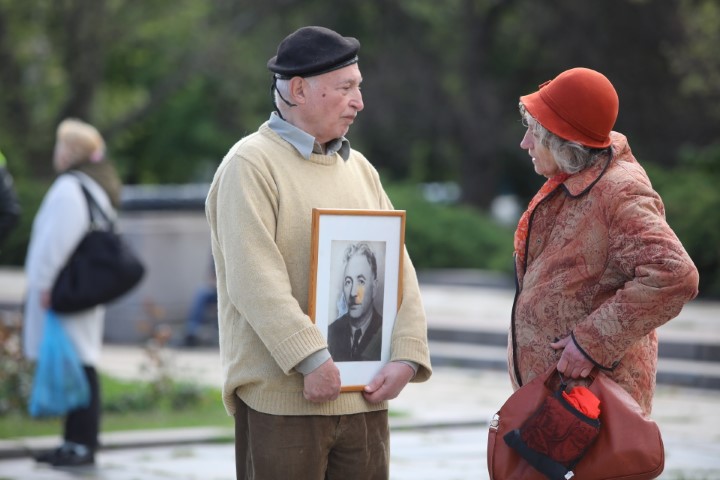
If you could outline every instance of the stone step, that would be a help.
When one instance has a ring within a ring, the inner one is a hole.
[[[669,359],[659,358],[658,365],[657,382],[663,384],[720,390],[720,362],[715,362],[688,360]]]
[[[507,370],[507,349],[503,346],[483,345],[461,342],[430,340],[429,345],[433,366],[450,366],[468,368]],[[720,362],[682,359],[660,358],[658,362],[657,382],[662,384],[711,389],[720,389]]]
[[[445,342],[430,340],[429,347],[432,364],[435,366],[447,366],[484,369],[507,370],[507,349],[504,347],[452,342]]]
[[[662,335],[659,341],[658,354],[660,358],[687,360],[694,360],[708,362],[720,362],[720,341],[710,338],[704,338],[673,335]],[[471,330],[459,328],[445,328],[429,327],[428,332],[428,340],[435,341],[488,346],[500,346],[505,347],[507,343],[507,332],[480,330]]]
[[[666,358],[671,359],[690,360],[694,360],[706,362],[720,362],[720,343],[709,341],[705,339],[687,339],[678,337],[670,339],[666,337],[659,338],[658,353],[660,359]]]

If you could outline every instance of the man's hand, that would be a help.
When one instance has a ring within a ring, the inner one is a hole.
[[[402,362],[388,362],[364,389],[363,394],[366,400],[371,403],[377,403],[396,398],[402,390],[412,378],[415,372],[412,367]]]
[[[341,384],[340,377],[340,373],[338,369],[331,358],[310,373],[304,376],[304,388],[303,392],[305,399],[312,402],[319,403],[335,400],[339,397]]]
[[[577,347],[571,336],[569,336],[549,345],[554,349],[558,350],[563,348],[563,352],[557,366],[557,370],[561,373],[574,379],[587,377],[590,373],[594,365]]]

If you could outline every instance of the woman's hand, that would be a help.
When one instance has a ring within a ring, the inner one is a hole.
[[[557,370],[561,373],[574,379],[587,377],[590,373],[594,365],[578,348],[570,335],[549,345],[556,350],[563,350],[561,357],[558,363]]]

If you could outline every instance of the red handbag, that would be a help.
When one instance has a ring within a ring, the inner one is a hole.
[[[604,374],[594,369],[588,380],[587,388],[600,400],[600,424],[599,433],[570,472],[561,478],[569,479],[573,477],[583,480],[644,480],[657,478],[664,470],[664,448],[659,428],[654,421],[643,415],[641,408],[628,392]],[[491,480],[545,480],[549,478],[530,464],[513,448],[506,443],[505,436],[519,430],[534,413],[539,410],[558,390],[559,378],[555,365],[547,371],[513,393],[495,415],[490,425],[488,434],[487,465]]]

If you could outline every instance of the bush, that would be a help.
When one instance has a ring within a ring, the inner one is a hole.
[[[169,408],[175,411],[193,408],[199,404],[208,389],[193,384],[170,381],[159,381],[155,379],[149,382],[122,381],[103,375],[102,380],[103,402],[103,412],[123,414],[137,412],[146,412]]]
[[[147,342],[144,349],[146,356],[140,370],[150,381],[145,383],[129,382],[123,382],[106,378],[102,388],[108,390],[103,403],[103,408],[109,412],[124,413],[143,411],[149,411],[169,407],[173,410],[180,410],[194,407],[200,403],[207,389],[190,383],[176,381],[173,373],[173,359],[166,347],[172,335],[171,329],[166,325],[161,325],[153,331],[151,338]],[[132,385],[134,388],[125,388]]]
[[[513,234],[514,230],[499,224],[480,210],[467,206],[432,203],[425,200],[418,185],[398,184],[387,184],[386,189],[395,209],[406,210],[406,233],[405,242],[416,269],[449,268],[461,268],[480,269],[508,273],[512,273]]]
[[[720,144],[701,150],[686,150],[677,167],[670,170],[644,163],[655,189],[661,196],[665,205],[667,220],[681,241],[698,268],[700,275],[700,296],[720,298],[720,192],[717,187],[720,182]]]
[[[20,412],[26,413],[32,385],[33,371],[32,365],[23,356],[21,344],[19,314],[14,316],[0,311],[0,417],[11,413]]]
[[[0,265],[9,265],[20,266],[24,263],[33,221],[44,196],[50,185],[46,182],[19,179],[15,177],[15,188],[21,208],[20,222],[12,232],[0,248]]]

